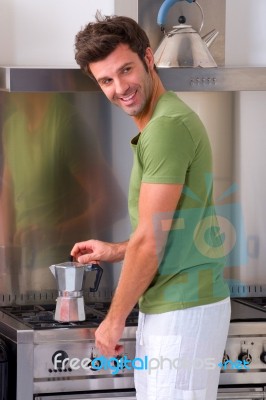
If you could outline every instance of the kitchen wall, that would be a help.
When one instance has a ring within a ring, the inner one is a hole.
[[[214,164],[214,197],[219,210],[223,212],[223,207],[232,225],[226,233],[230,238],[232,247],[237,234],[237,240],[236,245],[229,257],[225,273],[233,292],[232,296],[266,295],[266,245],[265,227],[266,221],[265,207],[266,201],[266,192],[263,178],[266,167],[265,149],[266,145],[266,91],[240,92],[234,93],[230,92],[212,93],[178,93],[200,116],[206,127],[212,144]]]
[[[260,295],[260,290],[264,290],[265,296],[266,274],[265,266],[266,262],[266,240],[265,229],[266,219],[265,215],[266,193],[262,177],[266,167],[266,161],[263,150],[266,145],[266,92],[240,92],[235,95],[234,130],[234,144],[235,148],[234,159],[234,178],[239,187],[237,197],[242,210],[247,250],[246,257],[242,257],[242,261],[239,266],[232,269],[231,274],[237,284],[257,286],[256,293],[251,289],[254,295]],[[226,33],[225,62],[227,66],[251,66],[258,67],[266,65],[266,27],[265,23],[266,7],[266,0],[256,0],[256,2],[249,0],[227,0],[226,5]],[[242,292],[248,295],[248,290]]]
[[[240,267],[234,274],[242,282],[251,285],[257,284],[258,288],[266,286],[266,236],[265,232],[266,218],[265,208],[266,200],[266,191],[264,181],[264,172],[266,169],[265,147],[266,149],[266,92],[242,92],[237,94],[235,101],[235,154],[234,163],[235,179],[239,186],[238,198],[242,209],[245,228],[247,251],[246,261],[241,263]]]
[[[114,5],[112,0],[75,0],[40,0],[36,1],[32,0],[0,0],[0,65],[27,66],[50,66],[77,67],[74,58],[73,45],[75,36],[82,26],[93,19],[98,8],[102,13],[108,15],[113,13]]]
[[[254,1],[250,0],[226,0],[226,50],[225,55],[226,65],[231,66],[239,65],[246,66],[266,66],[266,26],[265,22],[266,8],[266,4],[265,0],[258,0]]]

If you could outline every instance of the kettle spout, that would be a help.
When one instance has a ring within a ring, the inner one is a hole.
[[[55,278],[55,265],[51,265],[49,268],[50,270],[54,276]]]
[[[212,30],[208,33],[202,37],[202,39],[206,44],[208,48],[211,46],[211,45],[215,40],[219,34],[219,32],[215,29]]]

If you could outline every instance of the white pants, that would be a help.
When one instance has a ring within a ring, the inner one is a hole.
[[[137,334],[136,358],[147,359],[148,369],[135,369],[135,384],[138,400],[216,400],[220,371],[218,364],[222,361],[230,322],[230,297],[222,301],[201,306],[159,314],[144,314],[140,312]]]

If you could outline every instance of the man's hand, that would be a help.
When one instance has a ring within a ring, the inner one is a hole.
[[[113,320],[107,315],[106,319],[102,322],[98,328],[95,333],[96,346],[99,351],[103,356],[107,357],[111,357],[116,356],[122,354],[123,350],[123,346],[118,343],[122,336],[125,325],[125,322],[121,321]]]
[[[123,260],[128,242],[127,241],[119,243],[110,243],[97,240],[86,240],[88,241],[80,242],[75,244],[71,251],[71,255],[80,263],[97,263],[101,261],[111,262],[115,262]]]

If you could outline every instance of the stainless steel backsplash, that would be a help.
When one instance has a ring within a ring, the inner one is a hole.
[[[93,238],[113,241],[126,239],[130,232],[127,214],[127,185],[131,156],[129,143],[127,158],[128,168],[124,167],[124,179],[118,176],[121,168],[117,160],[126,149],[119,150],[119,142],[112,133],[112,126],[115,122],[115,111],[113,118],[110,105],[100,92],[63,94],[55,93],[0,93],[1,109],[0,162],[0,219],[0,304],[50,301],[55,298],[56,291],[55,280],[48,267],[52,264],[66,261],[75,242]],[[108,299],[115,288],[120,266],[105,265],[99,292],[92,296]],[[88,281],[86,287],[93,283]]]

